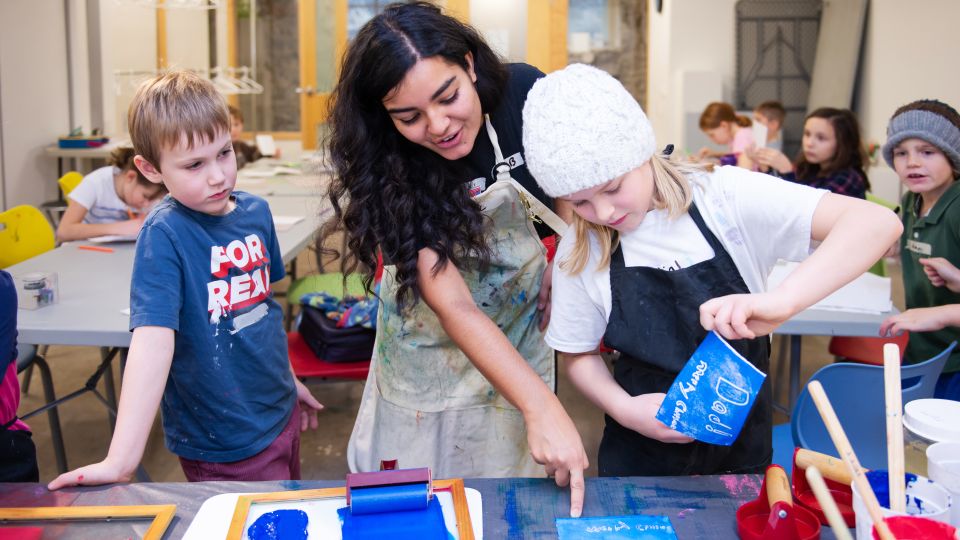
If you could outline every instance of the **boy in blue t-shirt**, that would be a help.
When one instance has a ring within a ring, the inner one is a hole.
[[[105,460],[61,475],[49,487],[99,484],[129,480],[139,464],[157,407],[161,403],[166,446],[179,457],[188,481],[299,479],[299,430],[317,426],[316,412],[323,408],[290,371],[281,309],[271,294],[270,284],[285,275],[270,211],[265,201],[247,193],[233,191],[236,179],[236,161],[230,137],[230,120],[226,104],[209,81],[189,72],[170,72],[141,84],[129,108],[129,130],[136,153],[135,164],[150,181],[163,184],[170,193],[149,215],[139,235],[132,279],[130,325],[133,331],[115,432]]]

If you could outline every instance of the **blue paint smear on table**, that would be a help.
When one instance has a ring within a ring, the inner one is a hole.
[[[636,539],[651,540],[678,539],[668,516],[658,516],[632,515],[625,516],[575,518],[557,518],[556,523],[559,539],[564,540],[594,539],[603,540]]]
[[[452,538],[445,525],[441,507],[438,499],[434,496],[425,509],[417,510],[354,515],[348,506],[337,510],[341,522],[343,540],[390,539],[430,540],[448,540]]]
[[[866,476],[880,504],[883,508],[890,509],[889,475],[887,470],[877,469],[866,472]],[[908,507],[912,504],[916,505],[917,510],[917,514],[922,514],[924,504],[922,500],[907,494],[906,497],[906,503]],[[910,488],[917,480],[917,475],[910,473],[905,473],[905,486]],[[909,508],[908,513],[912,514],[915,512],[909,512]]]
[[[252,540],[305,540],[307,536],[308,515],[303,511],[294,509],[282,509],[261,515],[248,529],[247,536]]]
[[[692,355],[671,386],[655,418],[681,433],[707,443],[728,446],[735,441],[754,403],[766,376],[735,350],[721,337],[714,332],[710,332]]]

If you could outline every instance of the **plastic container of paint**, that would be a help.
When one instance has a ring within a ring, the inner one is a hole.
[[[884,519],[893,536],[898,539],[948,540],[955,540],[957,531],[953,525],[916,516],[894,516]],[[880,536],[874,528],[872,538],[879,540]]]
[[[950,521],[955,527],[960,527],[960,442],[940,442],[927,447],[928,474],[929,478],[946,489],[951,495],[954,501]]]
[[[940,442],[960,442],[960,423],[955,419],[960,418],[960,402],[941,399],[918,399],[905,404],[903,416],[905,471],[916,474],[930,476],[927,467],[927,449],[933,444]]]
[[[866,473],[867,478],[880,503],[882,512],[884,517],[909,515],[922,517],[945,523],[949,523],[953,502],[951,495],[946,489],[925,477],[911,474],[906,474],[906,513],[893,512],[889,508],[889,483],[887,470],[877,469]],[[853,508],[855,515],[857,540],[868,540],[872,539],[873,522],[856,488],[853,488]]]

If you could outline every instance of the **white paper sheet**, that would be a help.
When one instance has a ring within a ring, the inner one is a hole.
[[[94,243],[128,242],[135,242],[137,238],[137,235],[105,235],[103,236],[93,237],[86,240],[87,242]]]
[[[768,130],[767,126],[758,122],[754,121],[752,125],[753,129],[753,134],[755,146],[757,148],[763,148],[766,146],[768,134]]]

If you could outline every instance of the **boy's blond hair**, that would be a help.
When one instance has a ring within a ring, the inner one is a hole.
[[[219,135],[230,132],[231,123],[226,101],[209,80],[189,71],[179,70],[164,73],[142,83],[138,88],[128,110],[128,129],[135,151],[160,171],[160,150],[176,147],[185,136],[188,147],[192,148],[197,142],[214,140]]]
[[[675,163],[660,155],[654,154],[650,160],[654,185],[653,204],[655,209],[667,209],[670,217],[674,218],[686,212],[692,202],[692,190],[688,176],[710,170],[711,166]],[[612,253],[618,247],[619,237],[615,229],[590,222],[574,213],[573,219],[575,243],[568,257],[559,263],[560,268],[571,275],[577,275],[585,269],[590,257],[590,234],[594,235],[598,241],[600,254],[596,270],[601,270],[609,266]]]

